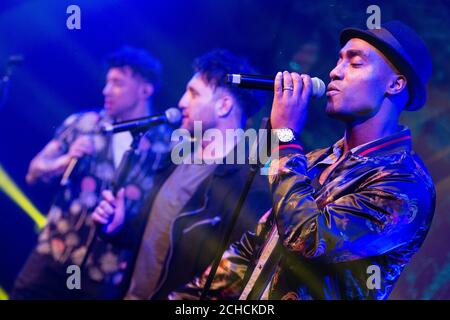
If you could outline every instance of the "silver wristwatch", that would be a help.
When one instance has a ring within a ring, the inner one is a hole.
[[[274,129],[276,135],[279,141],[283,143],[288,143],[296,140],[295,137],[294,131],[292,129],[288,128],[281,128],[279,129]]]

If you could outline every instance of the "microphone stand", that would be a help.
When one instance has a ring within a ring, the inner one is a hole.
[[[211,269],[200,297],[200,300],[205,300],[209,291],[223,255],[229,244],[230,238],[235,225],[240,214],[240,212],[247,196],[253,181],[256,174],[261,167],[264,167],[265,163],[261,163],[258,159],[258,151],[262,144],[258,144],[258,138],[254,143],[250,151],[249,160],[257,160],[255,165],[250,163],[250,170],[246,181],[242,190],[235,208],[232,215],[229,224],[224,229],[223,235],[211,267]],[[261,127],[267,129],[268,134],[267,139],[265,142],[268,146],[267,150],[270,150],[270,132],[271,126],[268,118],[262,118]]]
[[[9,94],[11,83],[11,77],[13,73],[14,67],[22,62],[23,58],[21,55],[13,55],[15,56],[10,56],[6,68],[5,74],[1,77],[0,84],[0,110],[3,108],[6,103]]]
[[[129,150],[127,150],[122,158],[118,168],[116,170],[112,186],[113,192],[115,195],[123,185],[130,171],[133,166],[138,147],[141,139],[145,132],[139,131],[131,132],[133,139]],[[107,225],[96,224],[95,227],[94,235],[91,241],[88,243],[85,255],[80,265],[80,269],[82,269],[86,266],[89,256],[93,249],[101,232],[103,232],[102,229],[107,227]]]

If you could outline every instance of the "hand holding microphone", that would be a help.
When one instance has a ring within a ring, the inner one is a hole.
[[[86,155],[94,154],[95,149],[94,144],[92,138],[87,135],[82,135],[75,140],[71,145],[67,154],[64,156],[67,160],[67,165],[60,183],[61,187],[67,185],[69,178],[77,163],[80,158]]]
[[[307,75],[284,71],[284,72],[278,72],[275,78],[267,76],[240,74],[227,74],[226,79],[227,83],[242,88],[274,91],[274,98],[271,113],[270,121],[272,129],[289,128],[299,134],[300,133],[306,119],[307,107],[311,97],[321,97],[326,92],[326,87],[323,81],[317,77],[312,78]]]
[[[84,155],[88,155],[93,154],[95,150],[93,141],[91,137],[87,135],[83,135],[79,137],[71,144],[68,154],[71,158],[80,158],[84,156]]]
[[[305,122],[310,98],[313,94],[313,83],[310,76],[304,74],[300,75],[296,72],[290,73],[286,71],[282,72],[278,72],[275,78],[274,85],[274,96],[270,118],[272,129],[289,128],[298,134],[301,132]]]

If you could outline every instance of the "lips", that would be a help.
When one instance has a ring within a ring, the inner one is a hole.
[[[334,91],[332,90],[336,91],[340,91],[338,87],[333,83],[331,82],[327,87],[327,91]]]
[[[328,97],[331,96],[338,94],[340,91],[335,84],[331,83],[330,83],[327,88],[327,90],[326,94]]]

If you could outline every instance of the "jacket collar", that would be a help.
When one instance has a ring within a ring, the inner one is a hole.
[[[381,156],[395,152],[403,151],[407,152],[411,150],[411,134],[409,128],[405,126],[400,126],[400,130],[398,132],[386,137],[378,139],[356,147],[349,152],[362,157],[372,157]]]
[[[350,150],[350,153],[362,157],[374,157],[381,156],[395,152],[402,151],[411,151],[411,134],[409,129],[405,126],[400,126],[400,130],[396,133],[386,137],[371,141],[362,145],[360,145]],[[316,151],[318,153],[312,155],[312,161],[311,166],[314,166],[320,163],[331,164],[335,162],[340,158],[343,149],[344,137],[328,148]]]

